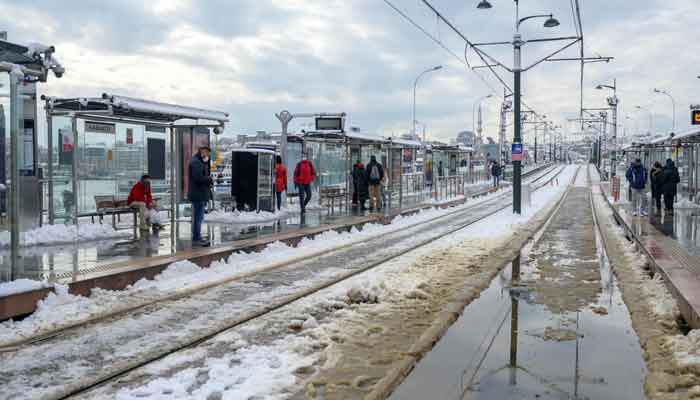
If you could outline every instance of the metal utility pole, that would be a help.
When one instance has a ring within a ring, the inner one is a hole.
[[[676,105],[674,97],[671,94],[664,90],[656,89],[655,87],[654,92],[656,93],[663,94],[667,96],[671,99],[672,103],[672,111],[673,115],[672,116],[672,132],[676,133],[675,132],[675,130],[676,122],[675,124]]]
[[[416,97],[417,85],[422,76],[430,72],[436,71],[442,69],[442,65],[439,65],[432,68],[426,70],[420,73],[414,81],[413,96],[412,130],[412,134],[415,139],[416,136]],[[425,140],[425,136],[423,139]]]
[[[521,47],[523,43],[519,30],[520,21],[518,13],[517,0],[516,3],[516,32],[513,39],[514,57],[514,65],[513,69],[514,75],[514,102],[513,106],[514,114],[514,128],[513,147],[522,146],[521,93],[521,74],[522,70],[521,57]],[[517,214],[521,214],[521,187],[522,183],[521,170],[521,159],[513,160],[513,212]]]
[[[613,126],[612,135],[612,139],[610,155],[610,171],[611,177],[616,176],[616,172],[617,162],[616,158],[617,156],[617,142],[618,108],[619,100],[616,94],[616,79],[613,79],[613,86],[607,85],[598,85],[596,89],[601,89],[605,88],[613,90],[613,96],[607,98],[607,102],[610,107],[612,111],[612,122]]]

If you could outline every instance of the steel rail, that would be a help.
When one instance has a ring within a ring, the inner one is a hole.
[[[422,241],[408,248],[374,261],[363,267],[349,272],[333,279],[313,286],[295,294],[287,296],[275,304],[271,304],[255,312],[251,313],[224,326],[192,339],[176,347],[145,358],[117,371],[112,372],[97,378],[81,387],[68,390],[53,399],[62,400],[86,393],[93,390],[136,370],[160,360],[168,356],[197,346],[223,333],[271,313],[304,298],[380,266],[417,249],[425,246],[487,218],[510,207],[511,201],[482,216],[470,220],[436,236]],[[564,171],[565,167],[561,167],[557,172],[534,190],[540,190],[554,180]],[[537,180],[547,177],[552,173],[551,169],[543,175],[537,178]]]

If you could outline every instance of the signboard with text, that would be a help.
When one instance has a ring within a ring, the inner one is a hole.
[[[696,109],[698,110],[692,110],[691,115],[691,124],[694,125],[700,125],[700,109]]]
[[[512,145],[511,160],[514,161],[522,161],[523,152],[523,148],[521,143],[513,143]]]

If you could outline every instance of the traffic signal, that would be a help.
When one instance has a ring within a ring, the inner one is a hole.
[[[692,110],[692,117],[691,124],[694,125],[700,125],[700,110]]]

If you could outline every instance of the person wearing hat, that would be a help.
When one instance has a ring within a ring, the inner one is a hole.
[[[202,146],[192,158],[188,167],[188,199],[192,204],[192,222],[191,226],[193,246],[199,246],[206,247],[210,245],[210,242],[203,239],[201,235],[201,227],[206,206],[210,198],[210,189],[213,183],[210,173],[209,162],[210,148],[206,146]]]

